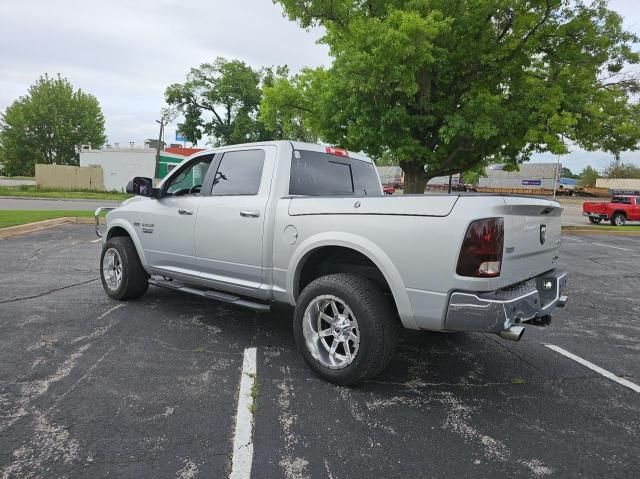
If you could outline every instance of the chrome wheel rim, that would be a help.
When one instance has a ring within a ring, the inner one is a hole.
[[[105,253],[103,260],[103,265],[102,269],[103,273],[103,277],[108,288],[112,291],[118,290],[122,282],[122,270],[123,272],[121,257],[117,250],[113,248],[109,248]]]
[[[344,301],[333,295],[321,295],[313,299],[306,308],[303,318],[303,334],[307,348],[313,357],[324,366],[333,369],[341,369],[351,364],[357,355],[359,349],[360,335],[357,321],[354,314]]]
[[[624,219],[623,221],[623,217],[620,216],[616,216],[615,221],[616,225],[619,226],[623,225]]]

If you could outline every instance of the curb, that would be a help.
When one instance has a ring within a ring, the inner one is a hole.
[[[127,199],[105,199],[83,198],[67,198],[45,197],[14,196],[4,196],[0,195],[0,199],[25,200],[48,201],[55,201],[78,202],[88,202],[103,203],[107,203],[120,204]]]
[[[569,234],[579,236],[597,235],[620,236],[624,236],[635,237],[640,236],[640,231],[628,231],[606,230],[599,229],[596,227],[588,227],[584,228],[578,227],[572,227],[562,226],[562,234]]]
[[[75,223],[80,224],[95,224],[95,218],[67,217],[61,217],[52,219],[4,228],[0,228],[0,239],[13,236],[37,231],[65,224],[71,224]]]

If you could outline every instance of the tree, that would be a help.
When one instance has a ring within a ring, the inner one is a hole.
[[[640,179],[640,167],[630,163],[622,163],[618,161],[613,161],[604,171],[604,176],[607,178],[632,179]]]
[[[196,143],[204,135],[212,136],[213,144],[217,146],[236,143],[273,139],[275,133],[267,131],[259,115],[263,85],[271,85],[277,75],[286,76],[286,67],[279,67],[274,74],[271,68],[256,70],[238,60],[229,60],[219,57],[212,63],[206,63],[190,70],[185,83],[171,85],[166,89],[165,98],[168,104],[176,107],[184,116],[184,121],[178,124],[179,129],[189,141]]]
[[[578,174],[574,174],[570,169],[566,167],[562,167],[561,173],[561,177],[565,178],[578,179],[579,177],[579,175]]]
[[[456,0],[274,0],[283,6],[287,16],[304,27],[323,26],[327,30],[321,41],[328,45],[334,60],[331,67],[305,71],[303,86],[315,83],[315,88],[301,88],[299,78],[290,78],[286,102],[300,97],[300,111],[313,110],[302,115],[313,119],[312,127],[324,140],[350,149],[363,150],[375,158],[390,151],[405,171],[407,192],[422,192],[429,177],[459,173],[487,161],[516,165],[529,159],[534,152],[568,153],[568,143],[590,150],[603,149],[616,154],[636,147],[640,137],[639,108],[631,96],[640,90],[638,80],[628,72],[628,66],[640,63],[640,56],[631,49],[637,37],[623,29],[621,16],[607,8],[607,0]],[[280,110],[285,117],[293,108]],[[265,101],[277,101],[266,94]]]
[[[69,81],[59,75],[53,78],[45,74],[35,84],[30,87],[27,94],[13,102],[0,117],[0,161],[4,167],[3,173],[10,175],[34,175],[36,163],[74,165],[79,165],[79,147],[84,144],[90,144],[96,148],[101,147],[106,140],[104,129],[105,120],[98,101],[95,97],[80,90],[75,90]]]
[[[600,176],[598,172],[592,167],[588,164],[582,171],[579,176],[579,182],[582,187],[595,187],[596,181]]]
[[[321,78],[317,72],[305,68],[301,73],[289,78],[287,76],[288,70],[281,70],[263,89],[263,98],[260,108],[260,117],[269,131],[273,133],[274,137],[300,141],[317,142],[319,137],[312,102],[317,95],[315,91],[319,86]]]

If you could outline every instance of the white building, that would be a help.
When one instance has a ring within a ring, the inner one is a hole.
[[[80,166],[102,166],[105,191],[119,191],[124,192],[129,181],[137,176],[153,178],[155,174],[155,164],[156,150],[152,148],[121,147],[98,149],[83,148],[80,152]],[[163,178],[173,167],[195,152],[201,150],[186,148],[168,148],[160,153],[159,178]]]
[[[520,165],[518,171],[503,171],[503,165],[492,165],[487,168],[484,176],[479,179],[479,187],[502,188],[547,189],[552,190],[554,186],[554,178],[558,180],[561,178],[562,164],[552,163],[526,163]]]

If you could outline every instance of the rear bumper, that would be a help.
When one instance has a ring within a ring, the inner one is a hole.
[[[567,271],[552,270],[537,277],[501,290],[478,293],[455,291],[449,297],[445,322],[445,329],[452,331],[468,331],[489,332],[501,334],[525,323],[542,326],[550,324],[551,318],[551,312],[556,306],[563,307],[567,299],[563,294],[566,283]]]
[[[583,216],[590,217],[607,220],[609,219],[608,215],[605,213],[585,212],[583,212]]]

